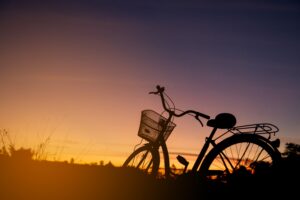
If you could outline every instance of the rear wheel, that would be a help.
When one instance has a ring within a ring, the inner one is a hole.
[[[154,176],[156,176],[158,172],[159,168],[159,164],[160,162],[158,149],[155,148],[148,144],[147,144],[135,150],[126,160],[123,165],[123,167],[129,167],[138,169],[144,171],[144,172]]]
[[[200,174],[204,176],[209,179],[217,179],[223,182],[227,182],[231,176],[231,175],[239,173],[244,175],[249,174],[258,173],[258,170],[265,169],[265,171],[269,171],[279,163],[280,159],[280,154],[265,138],[251,134],[246,135],[235,135],[224,140],[218,144],[208,153],[201,166],[200,170]]]

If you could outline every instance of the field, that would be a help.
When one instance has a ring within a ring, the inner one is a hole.
[[[32,200],[36,199],[43,200],[79,200],[102,199],[109,200],[126,199],[124,200],[139,199],[217,199],[221,197],[227,199],[243,199],[253,198],[257,199],[268,198],[276,198],[280,196],[287,198],[292,197],[298,194],[299,168],[299,159],[291,161],[285,160],[278,171],[262,176],[238,176],[234,178],[231,184],[224,184],[211,181],[205,181],[194,176],[182,175],[176,179],[168,180],[161,178],[154,178],[139,171],[127,168],[114,167],[113,165],[87,165],[63,162],[37,161],[30,159],[23,159],[0,155],[0,199],[7,200]]]

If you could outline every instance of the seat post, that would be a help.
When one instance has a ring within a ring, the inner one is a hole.
[[[211,142],[213,137],[217,130],[217,127],[214,127],[209,137],[207,138],[206,139],[205,143],[198,156],[193,166],[192,171],[195,172],[198,170],[199,166],[205,155],[208,149],[209,145]]]

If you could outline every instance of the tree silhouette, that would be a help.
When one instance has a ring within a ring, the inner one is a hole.
[[[287,158],[292,159],[296,158],[300,158],[300,146],[299,144],[291,143],[286,143],[285,151],[283,152],[283,156],[285,156]]]

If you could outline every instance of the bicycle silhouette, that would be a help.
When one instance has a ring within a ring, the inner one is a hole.
[[[165,92],[165,88],[158,85],[156,92],[150,92],[150,94],[155,94],[160,96],[164,110],[169,115],[166,117],[152,110],[143,110],[142,113],[138,135],[148,142],[133,151],[125,161],[122,167],[133,167],[144,171],[154,176],[158,176],[160,163],[160,147],[164,161],[164,172],[166,179],[176,174],[171,171],[169,154],[166,141],[176,125],[172,120],[176,117],[181,117],[187,115],[194,116],[197,121],[203,126],[200,117],[208,120],[206,125],[212,128],[210,135],[206,138],[205,142],[192,167],[189,172],[193,174],[198,174],[206,178],[223,181],[226,182],[230,176],[239,170],[245,169],[251,173],[255,172],[257,166],[262,163],[270,168],[276,166],[281,159],[281,155],[278,149],[280,142],[279,138],[272,140],[272,138],[279,129],[275,125],[268,123],[251,124],[239,126],[235,126],[236,122],[235,116],[229,113],[220,113],[212,120],[209,116],[194,110],[189,110],[183,111],[176,109],[172,100]],[[178,154],[177,159],[184,167],[183,173],[187,173],[187,170],[189,162],[183,157]],[[216,132],[220,129],[226,130],[217,137]]]

